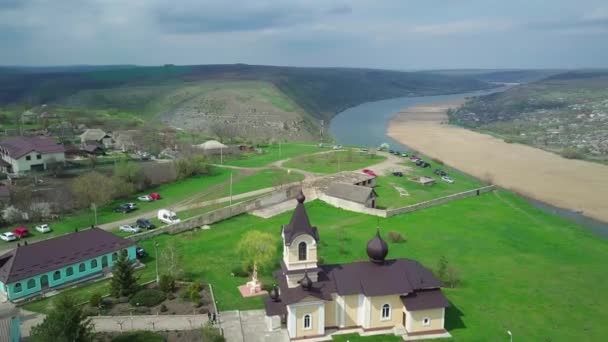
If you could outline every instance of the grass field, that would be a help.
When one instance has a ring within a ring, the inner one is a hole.
[[[408,160],[404,162],[403,177],[399,177],[391,175],[377,177],[377,185],[374,189],[378,195],[377,204],[378,208],[396,208],[421,202],[481,187],[483,183],[467,175],[465,175],[456,170],[431,162],[432,167],[426,168],[421,168]],[[418,177],[425,176],[435,179],[436,183],[430,186],[426,186],[409,180],[410,177]],[[433,173],[437,167],[447,172],[450,177],[455,181],[451,184],[443,181],[440,176]],[[409,196],[401,196],[395,187],[400,187],[404,189],[408,192]]]
[[[301,155],[323,151],[320,148],[312,144],[288,143],[279,144],[272,144],[262,148],[263,152],[262,154],[252,153],[247,153],[237,157],[229,156],[225,157],[222,164],[241,167],[262,167],[280,160],[292,158]],[[215,164],[220,162],[219,158],[214,159]]]
[[[574,224],[536,209],[520,198],[508,192],[498,191],[379,221],[383,234],[396,230],[407,238],[407,243],[391,244],[389,257],[414,258],[432,269],[443,254],[459,272],[463,284],[458,288],[444,290],[452,305],[446,312],[446,327],[458,341],[492,341],[505,339],[505,331],[510,330],[522,341],[570,341],[584,336],[587,341],[600,341],[608,332],[608,328],[604,323],[608,317],[604,308],[608,300],[608,285],[605,281],[608,256],[608,241],[602,240]],[[242,215],[217,224],[209,231],[201,231],[175,236],[161,236],[141,243],[144,248],[151,251],[154,242],[159,242],[161,252],[170,243],[174,243],[181,254],[183,271],[190,277],[213,283],[220,310],[262,308],[261,298],[241,299],[236,288],[248,279],[231,277],[231,269],[240,264],[235,247],[244,232],[255,229],[277,234],[280,226],[289,220],[291,212],[268,220]],[[365,244],[373,235],[378,224],[378,218],[335,209],[318,201],[307,204],[312,223],[319,227],[321,235],[319,254],[329,263],[347,262],[366,259]],[[261,280],[270,281],[267,270]],[[168,266],[161,264],[161,271]],[[346,247],[340,252],[340,244]]]
[[[294,158],[283,164],[284,167],[298,169],[311,172],[328,174],[343,171],[347,171],[359,169],[384,161],[387,158],[377,155],[363,154],[350,150],[346,150],[313,155],[305,155]]]

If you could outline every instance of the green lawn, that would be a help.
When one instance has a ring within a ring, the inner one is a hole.
[[[379,155],[365,154],[359,153],[353,150],[343,150],[334,152],[312,155],[305,155],[294,158],[283,164],[284,167],[298,169],[318,173],[324,173],[326,174],[360,169],[383,161],[387,158]]]
[[[317,201],[306,204],[311,220],[320,230],[319,254],[329,263],[347,262],[366,259],[365,244],[373,235],[378,222],[384,235],[389,231],[398,231],[408,239],[406,243],[390,245],[389,257],[406,257],[415,259],[432,269],[443,254],[458,271],[462,280],[460,288],[444,290],[452,305],[446,312],[446,327],[458,341],[490,341],[506,339],[505,330],[511,330],[520,341],[570,341],[584,336],[589,341],[602,340],[608,333],[607,318],[608,290],[606,261],[608,257],[608,241],[602,240],[574,224],[536,209],[517,196],[504,191],[498,191],[399,216],[382,219],[336,209]],[[291,212],[266,220],[245,214],[214,225],[211,230],[194,232],[173,236],[160,236],[141,243],[150,252],[155,241],[159,243],[161,252],[170,242],[175,244],[182,257],[182,269],[188,277],[212,283],[220,310],[262,308],[261,298],[241,299],[236,287],[248,279],[231,277],[231,269],[239,264],[236,246],[241,236],[249,230],[256,229],[279,235],[279,227],[289,221]],[[262,273],[262,281],[269,281],[269,271]],[[384,341],[382,336],[367,339]],[[161,264],[161,273],[168,267]],[[149,257],[150,266],[154,260]]]
[[[403,164],[411,169],[403,168],[403,177],[399,177],[391,175],[377,177],[377,185],[374,189],[378,195],[377,204],[378,208],[397,208],[453,194],[481,187],[483,183],[470,176],[463,174],[456,170],[431,162],[432,167],[426,168],[422,168],[407,160]],[[409,180],[410,177],[418,177],[425,176],[435,179],[435,184],[429,186],[425,186]],[[441,177],[433,173],[437,167],[447,172],[454,182],[450,184],[441,180]],[[395,187],[400,187],[406,190],[410,196],[401,196]]]
[[[243,167],[261,167],[277,161],[290,158],[301,155],[323,151],[324,150],[313,144],[297,143],[283,143],[281,144],[275,144],[264,147],[262,147],[263,153],[259,154],[255,153],[246,153],[237,157],[229,156],[225,156],[222,164]],[[215,163],[219,163],[220,162],[219,158],[216,158]]]

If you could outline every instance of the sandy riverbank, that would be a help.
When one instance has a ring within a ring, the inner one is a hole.
[[[585,215],[608,223],[608,166],[582,161],[565,159],[555,154],[524,145],[506,143],[501,139],[446,124],[448,120],[446,113],[448,108],[458,106],[464,99],[444,103],[412,107],[395,115],[389,124],[388,135],[394,139],[433,158],[439,159],[449,165],[482,179],[490,179],[493,183],[539,200],[559,207],[582,211]]]

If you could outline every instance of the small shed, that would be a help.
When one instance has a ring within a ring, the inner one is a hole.
[[[434,185],[435,181],[433,178],[424,176],[419,176],[421,177],[417,177],[409,178],[409,180],[423,185],[426,186]]]
[[[376,208],[376,202],[377,194],[373,188],[365,186],[355,185],[344,183],[334,183],[329,186],[325,195],[363,205],[364,206],[370,208]]]

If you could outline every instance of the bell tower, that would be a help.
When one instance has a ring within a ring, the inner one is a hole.
[[[318,228],[311,226],[304,204],[305,197],[301,190],[296,198],[298,202],[290,222],[282,228],[283,249],[282,270],[287,277],[289,287],[293,287],[298,286],[298,281],[304,278],[305,273],[313,281],[317,281],[318,266],[317,261],[317,244],[319,240]]]

